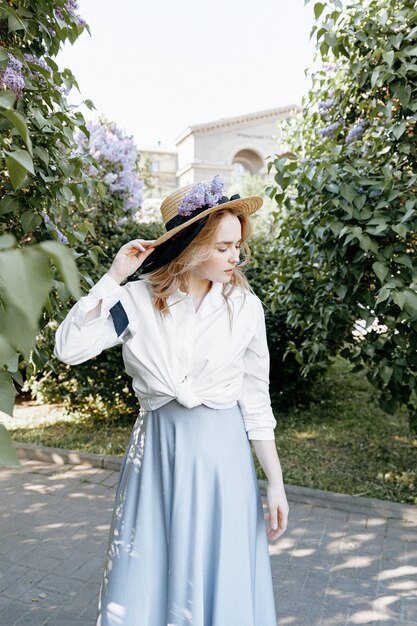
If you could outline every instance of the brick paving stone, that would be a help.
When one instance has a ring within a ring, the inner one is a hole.
[[[2,468],[0,472],[0,538],[0,626],[95,626],[98,596],[118,475],[118,471],[83,465],[22,459],[20,468]],[[314,490],[308,490],[308,502],[301,502],[299,492],[294,502],[289,495],[290,512],[288,528],[280,539],[269,546],[279,626],[347,626],[351,624],[370,624],[377,626],[417,626],[417,518],[403,519],[390,513],[383,502],[377,513],[360,504],[361,499],[335,500],[335,506],[323,505],[323,492],[314,500]],[[263,496],[263,513],[267,514],[266,500]]]

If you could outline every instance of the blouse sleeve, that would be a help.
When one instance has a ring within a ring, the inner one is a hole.
[[[70,365],[80,364],[99,354],[106,349],[122,343],[124,339],[124,333],[128,324],[127,316],[120,300],[125,289],[107,273],[90,289],[88,294],[82,297],[75,303],[59,326],[55,334],[54,355],[61,361]],[[101,299],[101,314],[96,318],[86,322],[85,317],[90,310],[94,309]]]
[[[274,429],[277,423],[272,410],[269,389],[269,378],[270,356],[267,341],[265,319],[262,303],[258,298],[256,331],[244,355],[244,366],[245,370],[243,381],[241,396],[238,401],[243,417],[246,431],[250,440],[274,440]]]

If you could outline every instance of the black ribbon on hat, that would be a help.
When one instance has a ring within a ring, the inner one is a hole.
[[[191,242],[199,233],[208,221],[209,214],[199,220],[197,220],[174,235],[154,249],[143,262],[136,272],[127,278],[128,283],[137,280],[139,274],[151,272],[163,266],[178,256]],[[128,317],[120,301],[118,301],[110,310],[115,328],[118,336],[120,336],[127,326],[129,322]],[[165,226],[167,233],[174,228],[183,224],[211,207],[207,204],[193,211],[190,215],[186,216],[182,215],[177,215],[167,222]],[[222,196],[214,206],[223,204],[240,198],[240,194],[235,194],[230,197]]]

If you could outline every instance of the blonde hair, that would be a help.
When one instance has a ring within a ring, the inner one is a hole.
[[[225,214],[229,213],[237,216],[241,223],[242,233],[241,245],[244,255],[244,259],[235,269],[229,282],[223,285],[222,294],[227,304],[230,314],[229,296],[238,287],[242,287],[246,298],[246,291],[254,293],[246,277],[240,268],[246,266],[251,261],[251,253],[247,241],[252,234],[252,227],[249,216],[238,208],[220,209],[210,214],[207,222],[200,232],[178,256],[160,268],[142,275],[139,279],[150,283],[152,287],[154,308],[164,315],[170,313],[167,299],[179,289],[186,292],[189,274],[210,257],[219,224]]]

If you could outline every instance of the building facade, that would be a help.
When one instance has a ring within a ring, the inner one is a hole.
[[[278,134],[277,122],[290,116],[298,108],[295,104],[289,106],[261,111],[239,116],[221,119],[203,124],[189,126],[174,140],[175,150],[170,152],[157,150],[149,151],[140,150],[142,156],[150,158],[151,170],[156,186],[162,191],[212,178],[218,172],[227,186],[231,181],[233,173],[242,174],[248,173],[263,176],[267,175],[267,158],[286,150]]]

